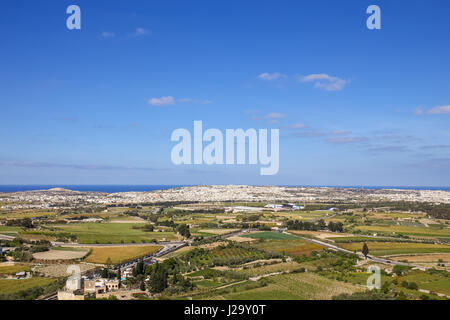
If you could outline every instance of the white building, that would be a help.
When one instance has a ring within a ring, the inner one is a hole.
[[[66,282],[66,290],[70,291],[74,291],[82,289],[81,288],[82,279],[78,277],[69,277],[69,278]]]

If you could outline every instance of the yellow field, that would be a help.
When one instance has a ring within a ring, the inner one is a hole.
[[[120,263],[137,258],[150,254],[159,250],[162,246],[150,245],[143,245],[141,246],[135,246],[103,247],[91,247],[92,253],[84,260],[87,262],[94,263],[105,264],[110,257],[112,264],[116,264]]]

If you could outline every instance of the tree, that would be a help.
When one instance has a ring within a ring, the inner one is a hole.
[[[108,269],[110,269],[112,264],[112,262],[110,257],[108,257],[106,263]]]
[[[140,285],[140,289],[141,291],[145,291],[146,289],[146,287],[144,281],[142,281]]]
[[[189,226],[185,224],[184,224],[177,226],[177,232],[184,237],[189,239],[191,236],[190,229],[189,231]]]
[[[320,230],[326,229],[327,226],[324,220],[322,219],[321,218],[318,222],[319,231]]]
[[[121,279],[121,271],[120,266],[117,273],[117,278],[119,281],[120,283]]]
[[[107,268],[103,268],[102,270],[101,277],[107,279],[105,278],[109,278],[109,273]]]
[[[155,293],[160,293],[166,289],[168,285],[168,274],[166,270],[159,264],[157,263],[154,268],[150,277],[149,284],[150,290]]]
[[[393,268],[393,273],[397,275],[398,276],[404,275],[402,274],[410,269],[411,268],[407,266],[395,265]]]
[[[367,256],[369,253],[369,249],[366,243],[364,243],[362,248],[362,252],[364,255],[366,259],[367,257]]]
[[[136,265],[135,269],[136,271],[136,275],[140,274],[144,274],[144,263],[142,258]]]

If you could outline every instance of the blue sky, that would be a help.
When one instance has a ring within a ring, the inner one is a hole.
[[[254,184],[448,186],[450,179],[450,3],[445,0],[423,1],[283,1],[199,1],[49,1],[2,0],[0,4],[0,103],[1,119],[0,184]],[[259,176],[259,165],[233,166],[174,166],[169,156],[175,143],[169,141],[172,130],[179,128],[193,129],[193,120],[202,120],[205,128],[231,129],[240,128],[280,128],[280,170],[276,176]],[[73,3],[81,7],[83,29],[70,31],[66,27],[66,8]],[[366,7],[375,3],[381,7],[382,30],[366,29]]]

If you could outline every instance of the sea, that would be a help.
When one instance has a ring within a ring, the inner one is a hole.
[[[86,191],[110,193],[127,192],[141,192],[157,190],[164,190],[181,187],[185,187],[189,185],[0,185],[0,191],[5,193],[25,191],[46,190],[54,188],[62,188],[77,191]],[[450,191],[450,187],[420,186],[344,186],[322,185],[281,185],[279,186],[292,187],[327,187],[359,189],[394,189],[417,190],[435,190]]]

